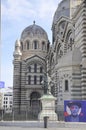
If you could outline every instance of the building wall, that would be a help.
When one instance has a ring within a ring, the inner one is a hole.
[[[81,55],[82,59],[81,60],[81,65],[80,63],[81,67],[81,84],[82,98],[84,101],[86,98],[86,3],[84,0],[80,7],[77,11],[75,15],[74,20],[76,21],[75,24],[75,39],[77,48],[79,48]]]
[[[3,104],[2,106],[3,98],[3,93],[0,92],[0,110],[2,110]]]
[[[52,44],[47,50],[48,43],[48,39],[39,35],[31,35],[27,37],[25,37],[25,39],[21,37],[21,39],[16,44],[13,63],[14,63],[14,81],[13,85],[14,93],[14,109],[18,111],[22,111],[26,109],[29,111],[34,108],[35,111],[36,107],[32,105],[35,101],[35,105],[37,102],[39,97],[43,95],[43,91],[42,86],[40,83],[39,77],[44,75],[45,72],[46,74],[46,57],[47,55],[48,63],[48,72],[54,82],[54,87],[53,85],[51,89],[53,96],[57,97],[56,106],[57,111],[63,111],[64,107],[64,100],[85,100],[86,98],[86,3],[84,3],[80,0],[81,1],[75,0],[77,1],[69,0],[65,0],[60,3],[58,8],[55,13],[53,21],[52,30],[52,35],[53,40]],[[34,49],[34,40],[37,40],[38,44],[36,49]],[[36,67],[37,72],[34,72],[34,64],[37,64],[37,69]],[[28,76],[31,76],[31,83],[28,84]],[[34,84],[34,76],[37,76],[37,83]],[[43,72],[41,74],[39,71],[40,66],[41,67],[43,68]],[[43,50],[42,46],[42,42],[45,42],[45,47]],[[29,41],[29,50],[27,47],[27,41]],[[30,66],[32,70],[28,72],[28,67]],[[23,49],[21,49],[21,42],[23,46]],[[60,17],[59,14],[59,10],[60,12]]]
[[[6,92],[8,93],[4,93],[3,96],[3,104],[2,102],[4,112],[7,113],[11,113],[12,112],[13,104],[13,93],[11,92]]]
[[[53,52],[51,51],[53,54],[53,58],[51,57],[49,57],[49,62],[53,63],[55,64],[50,64],[50,67],[52,77],[55,76],[55,72],[56,74],[56,79],[57,79],[55,84],[57,92],[56,94],[57,98],[57,111],[63,111],[64,107],[64,100],[80,100],[84,99],[85,101],[86,89],[85,91],[86,81],[86,76],[85,72],[86,68],[86,56],[85,52],[86,52],[85,42],[86,28],[85,30],[86,22],[86,15],[85,2],[84,4],[79,1],[79,3],[75,1],[75,6],[73,5],[75,9],[75,12],[73,12],[72,19],[68,18],[63,15],[61,15],[59,19],[58,17],[56,23],[53,22],[52,30],[54,38],[53,44]],[[63,91],[65,90],[65,81],[67,82],[66,80],[68,80],[68,90],[67,91]],[[54,70],[51,69],[54,65]],[[76,5],[79,8],[75,8]],[[72,2],[74,1],[69,1]],[[58,9],[57,12],[58,14]]]

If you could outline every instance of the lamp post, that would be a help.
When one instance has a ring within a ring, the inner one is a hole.
[[[14,121],[14,109],[12,109],[12,121]]]
[[[28,107],[26,105],[26,122],[27,120],[27,113]]]

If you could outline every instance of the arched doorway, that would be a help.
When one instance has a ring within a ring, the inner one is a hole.
[[[30,106],[32,113],[36,115],[37,116],[41,109],[41,104],[39,99],[41,96],[39,92],[32,92],[30,96]]]

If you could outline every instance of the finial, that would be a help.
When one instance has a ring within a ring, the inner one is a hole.
[[[35,20],[34,19],[33,24],[35,24]]]

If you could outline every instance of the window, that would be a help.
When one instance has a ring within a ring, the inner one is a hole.
[[[65,91],[68,91],[68,80],[65,80]]]
[[[43,80],[43,76],[40,76],[40,85],[42,81]]]
[[[45,50],[45,42],[42,42],[42,50]]]
[[[37,70],[37,64],[34,64],[34,71],[36,74]]]
[[[29,72],[31,72],[31,66],[29,66],[28,69]]]
[[[62,9],[64,10],[65,8],[63,5]]]
[[[44,72],[43,71],[43,68],[41,66],[40,68],[40,73]]]
[[[23,50],[23,43],[21,41],[21,50]]]
[[[10,108],[12,108],[12,105],[10,105]]]
[[[37,76],[34,76],[34,83],[36,86],[37,82]]]
[[[34,49],[37,49],[38,44],[37,41],[34,41]]]
[[[10,101],[10,104],[12,104],[12,101]]]
[[[31,76],[29,74],[28,79],[28,83],[30,86],[31,82]]]
[[[29,50],[29,41],[27,41],[27,50]]]

